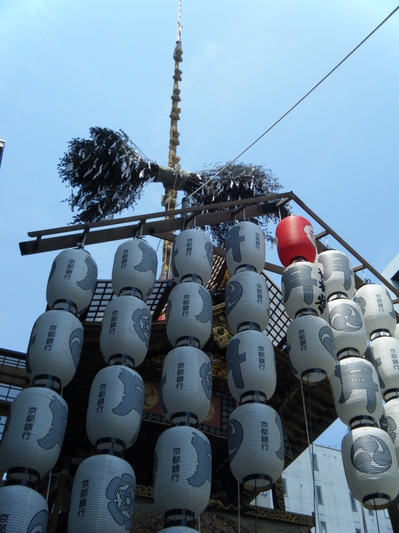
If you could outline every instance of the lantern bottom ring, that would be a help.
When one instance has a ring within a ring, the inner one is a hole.
[[[293,264],[299,262],[305,262],[308,260],[305,257],[301,256],[297,256],[293,258],[292,258],[290,262],[290,264]]]
[[[389,337],[391,336],[390,331],[384,328],[383,328],[372,331],[370,334],[370,340],[373,340],[380,337]]]
[[[135,362],[133,358],[129,355],[121,353],[117,354],[115,354],[110,357],[107,362],[110,365],[117,365],[126,366],[130,368],[135,369]]]
[[[331,302],[340,299],[348,299],[348,295],[345,293],[340,291],[336,291],[338,292],[333,293],[328,296],[328,302]]]
[[[96,453],[100,454],[104,454],[115,455],[119,457],[122,457],[126,449],[126,443],[120,439],[113,437],[103,437],[105,438],[98,439],[95,444]]]
[[[203,285],[203,281],[201,277],[195,274],[187,274],[181,278],[180,283],[189,282],[193,282]]]
[[[386,509],[388,507],[392,500],[390,496],[386,494],[382,493],[375,493],[368,495],[363,498],[363,504],[367,509],[378,510]],[[376,503],[376,500],[381,501],[381,503]]]
[[[298,318],[304,316],[318,316],[318,314],[316,310],[312,308],[302,308],[295,313],[295,318]]]
[[[199,348],[201,347],[200,342],[196,337],[190,336],[184,336],[178,338],[175,343],[175,347],[186,346],[193,346]]]
[[[142,293],[138,288],[129,286],[127,287],[123,287],[120,291],[118,296],[123,296],[125,295],[129,296],[133,296],[141,300],[143,300],[143,295]]]
[[[327,373],[324,369],[316,368],[312,368],[305,370],[301,375],[301,379],[304,384],[311,384],[320,383],[326,379],[327,377]]]
[[[36,375],[32,381],[32,386],[38,387],[42,387],[50,389],[56,392],[62,396],[62,383],[60,379],[56,376],[49,374],[39,374],[41,375]]]
[[[349,425],[351,429],[351,430],[356,428],[363,427],[376,427],[376,422],[373,417],[372,417],[368,415],[360,415],[353,418],[349,421]]]
[[[359,350],[353,347],[346,347],[338,352],[337,355],[337,360],[340,361],[348,357],[361,357]]]
[[[237,330],[238,333],[244,331],[248,330],[252,330],[260,332],[261,330],[260,325],[254,322],[249,321],[247,322],[243,322],[238,325]]]
[[[257,272],[256,268],[253,265],[249,264],[242,264],[236,268],[235,273],[236,274],[243,271],[248,271]]]
[[[182,411],[184,412],[179,412],[175,413],[171,416],[170,423],[174,426],[187,426],[197,428],[199,427],[199,420],[197,415],[191,412],[186,412]]]
[[[77,316],[77,313],[78,309],[75,303],[70,300],[66,299],[59,299],[61,300],[57,300],[53,303],[52,310],[60,310],[69,312],[75,316]]]
[[[31,468],[25,467],[13,467],[8,470],[7,474],[6,485],[21,485],[26,486],[29,488],[36,488],[41,476],[37,470]]]
[[[240,396],[240,403],[244,404],[245,403],[266,403],[267,399],[267,397],[265,393],[261,391],[257,390],[251,390],[253,391],[248,391]]]
[[[247,490],[256,490],[260,489],[263,491],[269,490],[272,486],[274,481],[272,477],[268,475],[264,474],[251,474],[243,478],[242,483]]]
[[[164,523],[164,528],[167,528],[177,526],[185,526],[195,528],[196,524],[196,516],[194,512],[186,509],[173,509],[168,511],[164,515],[165,518]]]
[[[399,388],[393,388],[385,391],[384,392],[384,398],[385,402],[387,402],[392,399],[397,398],[399,397]]]

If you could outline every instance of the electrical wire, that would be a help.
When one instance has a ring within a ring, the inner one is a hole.
[[[312,476],[313,492],[313,503],[315,522],[315,531],[320,530],[319,518],[318,503],[316,496],[316,490],[315,477],[313,455],[313,445],[311,442],[308,423],[306,409],[305,397],[303,388],[303,384],[302,379],[300,379],[302,400],[303,404],[306,434],[307,436],[308,447],[310,458],[310,463]],[[308,391],[309,409],[309,413],[311,410],[310,395]],[[308,390],[309,388],[309,380],[308,382]]]
[[[188,198],[200,191],[203,188],[211,181],[218,177],[221,173],[232,165],[239,158],[251,148],[276,126],[301,103],[333,73],[355,52],[380,28],[382,27],[395,12],[399,10],[399,5],[379,24],[354,48],[332,69],[317,83],[276,121],[243,150],[233,159],[229,162],[213,176],[192,193],[186,197]]]

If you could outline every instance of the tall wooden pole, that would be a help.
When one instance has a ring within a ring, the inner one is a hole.
[[[178,17],[177,34],[176,45],[173,54],[173,58],[175,62],[173,80],[172,107],[170,116],[171,120],[170,133],[168,166],[178,172],[180,159],[177,155],[177,147],[179,144],[178,122],[180,118],[180,106],[179,108],[180,96],[179,81],[181,81],[181,76],[182,72],[179,67],[182,60],[182,54],[181,31],[182,27],[181,22],[181,0],[179,0]],[[164,239],[163,248],[161,279],[169,279],[171,276],[171,263],[172,243]],[[176,209],[176,204],[177,192],[174,187],[165,189],[165,194],[163,198],[162,204],[165,208],[165,212]],[[170,218],[167,214],[165,218]]]

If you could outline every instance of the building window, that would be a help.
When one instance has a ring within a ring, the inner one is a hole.
[[[318,463],[317,459],[317,455],[314,453],[312,453],[313,463],[313,470],[315,471],[319,471]]]
[[[389,510],[388,509],[384,509],[384,514],[385,518],[389,519],[390,518],[389,514]]]
[[[283,489],[284,495],[285,496],[287,496],[287,482],[285,478],[282,478]]]
[[[361,529],[357,528],[355,529],[355,533],[361,533]]]
[[[350,492],[349,494],[350,498],[351,506],[353,512],[357,512],[358,509],[357,508],[356,501],[352,494]]]
[[[326,522],[320,522],[320,527],[321,533],[327,533],[327,529]]]
[[[316,485],[316,494],[317,502],[319,505],[323,505],[323,499],[321,486]]]
[[[374,516],[374,510],[370,509],[368,509],[368,513],[370,516]]]

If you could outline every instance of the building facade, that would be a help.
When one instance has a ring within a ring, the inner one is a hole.
[[[282,473],[286,511],[290,512],[308,514],[314,513],[316,517],[317,533],[386,533],[394,531],[387,510],[376,511],[363,508],[360,502],[355,500],[349,490],[346,479],[340,450],[323,446],[313,445],[313,452],[309,447]],[[270,491],[258,496],[258,506],[272,507],[272,497]],[[313,457],[313,470],[311,463]]]

